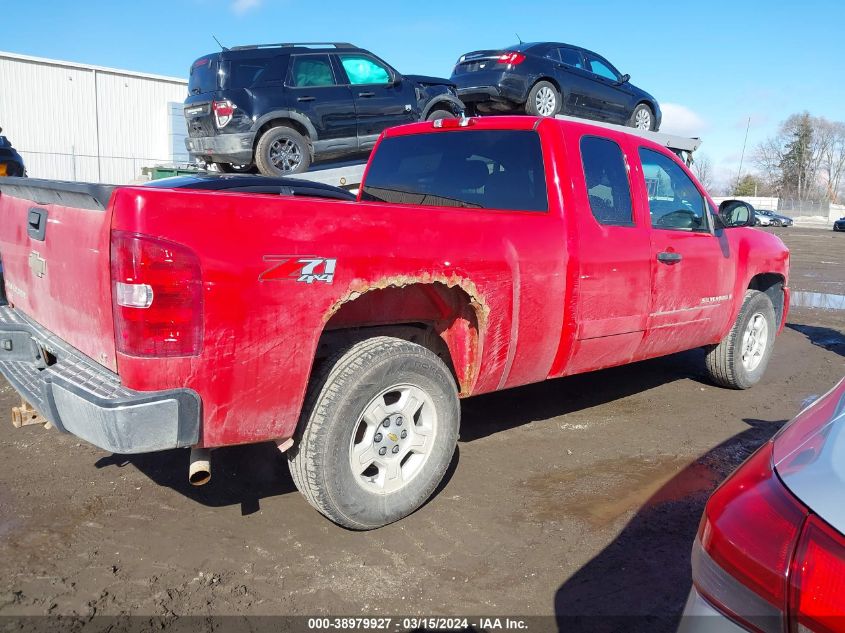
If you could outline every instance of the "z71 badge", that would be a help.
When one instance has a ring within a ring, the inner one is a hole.
[[[263,257],[263,261],[275,264],[259,275],[259,281],[273,281],[292,280],[309,284],[316,282],[332,283],[336,265],[336,259],[310,256],[284,256],[268,255]]]

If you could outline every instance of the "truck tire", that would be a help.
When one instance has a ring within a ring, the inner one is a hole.
[[[449,110],[441,109],[434,109],[426,118],[427,121],[432,121],[442,119],[453,119],[457,118],[455,114]]]
[[[255,163],[261,173],[267,176],[285,176],[306,171],[311,163],[311,157],[309,144],[306,138],[291,127],[285,126],[276,126],[265,131],[257,143],[255,153]]]
[[[525,106],[526,113],[533,116],[552,117],[561,111],[562,98],[556,87],[548,81],[539,81],[530,89]]]
[[[422,346],[392,337],[375,337],[357,343],[326,362],[312,381],[303,411],[301,432],[289,455],[289,467],[295,484],[311,505],[333,522],[351,529],[366,530],[383,526],[409,515],[429,498],[443,477],[454,454],[459,430],[460,413],[456,384],[450,371],[438,356]]]
[[[656,131],[656,119],[651,107],[646,104],[642,103],[636,107],[628,121],[628,126],[633,128],[650,131]]]
[[[728,335],[718,344],[707,349],[706,358],[707,371],[713,381],[718,385],[734,389],[747,389],[760,381],[766,369],[772,350],[777,329],[774,309],[771,301],[765,293],[754,290],[747,290],[738,316]]]

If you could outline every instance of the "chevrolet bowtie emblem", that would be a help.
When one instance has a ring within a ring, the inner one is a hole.
[[[388,438],[393,442],[394,442],[398,441],[398,437],[396,434],[392,433],[388,433]]]
[[[28,261],[30,268],[35,276],[42,278],[46,273],[46,260],[40,256],[37,252],[34,251],[30,253]]]

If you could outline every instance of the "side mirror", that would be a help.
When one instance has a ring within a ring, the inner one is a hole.
[[[725,228],[743,227],[754,226],[756,221],[756,217],[754,209],[750,204],[740,200],[726,200],[721,203],[719,207],[719,217]]]
[[[390,79],[389,86],[392,87],[399,86],[402,82],[402,76],[397,73],[392,75]]]
[[[620,77],[619,82],[621,84],[627,83],[630,79],[631,78],[629,74],[625,74]]]

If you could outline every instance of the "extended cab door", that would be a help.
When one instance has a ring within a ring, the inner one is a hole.
[[[711,342],[721,328],[731,305],[732,293],[736,274],[735,267],[736,256],[731,256],[730,245],[723,232],[717,236],[713,230],[713,222],[705,197],[676,156],[667,151],[640,146],[637,153],[639,163],[635,179],[638,193],[647,204],[651,221],[651,264],[652,268],[651,299],[644,350],[644,357],[688,349]]]
[[[388,128],[418,120],[419,114],[415,109],[417,101],[414,87],[411,82],[404,80],[381,61],[365,53],[350,53],[336,55],[340,65],[339,71],[344,74],[354,97],[357,114],[358,149],[365,150],[372,148],[381,132]]]
[[[650,277],[652,273],[650,261],[650,229],[647,217],[634,203],[630,179],[629,160],[623,147],[614,139],[566,129],[568,174],[565,181],[572,180],[574,204],[564,212],[577,217],[568,227],[577,231],[578,288],[576,305],[577,333],[572,355],[564,367],[564,373],[575,373],[630,362],[640,345],[648,319]]]
[[[292,55],[286,82],[290,109],[306,116],[317,131],[318,138],[316,144],[321,151],[333,151],[354,148],[356,144],[356,123],[355,106],[350,87],[337,81],[328,54],[323,54]]]

